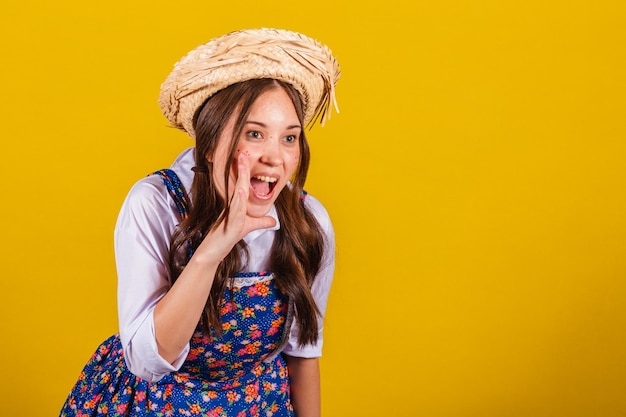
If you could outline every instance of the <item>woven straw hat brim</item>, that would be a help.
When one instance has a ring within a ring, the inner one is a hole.
[[[276,29],[254,29],[233,32],[214,39],[192,50],[175,65],[173,70],[161,86],[159,104],[165,116],[174,127],[184,130],[194,139],[193,118],[200,106],[214,94],[232,84],[253,79],[268,78],[276,79],[291,84],[299,93],[303,103],[305,125],[312,125],[317,119],[323,124],[330,117],[331,105],[338,111],[335,95],[335,86],[340,76],[339,65],[328,48],[315,40],[299,33]]]

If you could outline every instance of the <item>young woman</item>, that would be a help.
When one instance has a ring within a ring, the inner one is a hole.
[[[63,407],[60,416],[168,416],[187,415],[220,416],[320,416],[319,360],[322,343],[322,322],[334,268],[334,233],[324,206],[303,190],[310,154],[304,128],[312,122],[328,118],[340,69],[328,49],[304,35],[281,30],[264,29],[234,32],[215,39],[191,52],[179,62],[162,86],[159,102],[168,120],[196,140],[196,146],[181,153],[169,170],[161,170],[139,181],[130,192],[120,212],[115,234],[120,332],[103,343],[89,361]]]

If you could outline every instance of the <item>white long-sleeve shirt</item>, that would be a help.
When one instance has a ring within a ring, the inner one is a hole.
[[[154,331],[154,308],[170,287],[168,260],[170,237],[180,220],[176,205],[159,176],[153,175],[140,180],[131,189],[120,211],[115,230],[115,249],[118,278],[118,309],[120,336],[128,368],[136,375],[146,380],[157,381],[170,372],[180,369],[189,351],[189,343],[171,364],[159,355]],[[292,356],[311,358],[321,356],[322,344],[322,323],[334,270],[334,231],[327,212],[318,200],[309,195],[305,198],[305,206],[313,213],[325,235],[324,257],[321,268],[312,287],[312,292],[322,316],[319,320],[318,343],[300,348],[297,342],[298,326],[295,320],[290,330],[289,341],[283,352]],[[275,208],[273,206],[268,214],[276,219],[276,225],[272,228],[252,231],[244,238],[249,250],[247,271],[260,271],[268,269],[269,256],[275,234],[280,227]],[[181,153],[171,167],[187,191],[191,189],[194,162],[194,149],[190,148]]]

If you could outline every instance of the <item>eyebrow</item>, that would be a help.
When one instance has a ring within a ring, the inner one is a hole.
[[[253,124],[266,128],[267,126],[267,125],[261,122],[250,120],[248,120],[244,123],[247,124]],[[293,129],[297,128],[298,129],[302,129],[301,125],[299,124],[295,124],[297,125],[291,125],[286,127],[286,129]]]

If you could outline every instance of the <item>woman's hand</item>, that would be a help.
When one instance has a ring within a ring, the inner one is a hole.
[[[258,217],[252,217],[247,214],[247,208],[250,189],[250,170],[249,161],[247,155],[242,152],[237,156],[237,171],[238,175],[231,201],[229,214],[223,221],[209,232],[197,249],[193,257],[207,257],[206,260],[221,262],[237,243],[253,230],[269,228],[275,225],[275,219],[269,216]]]

